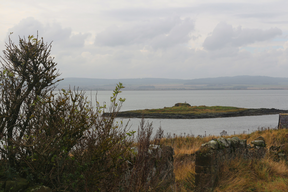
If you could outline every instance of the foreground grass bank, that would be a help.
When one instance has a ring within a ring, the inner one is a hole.
[[[266,191],[288,191],[288,164],[284,161],[275,162],[274,160],[267,155],[264,159],[255,161],[239,159],[235,159],[225,166],[220,176],[218,185],[215,189],[215,191]],[[194,187],[195,165],[195,157],[194,153],[200,148],[202,144],[220,136],[211,136],[202,138],[200,137],[192,137],[188,136],[184,137],[173,137],[162,139],[163,144],[172,146],[175,152],[174,161],[174,170],[176,182],[175,191],[193,191]],[[249,143],[256,138],[260,136],[264,137],[268,149],[272,146],[279,146],[288,143],[288,130],[286,129],[276,130],[267,128],[247,134],[234,135],[242,139],[247,139],[247,143]]]

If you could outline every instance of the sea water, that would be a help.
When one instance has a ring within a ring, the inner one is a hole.
[[[200,106],[198,105],[215,106],[231,106],[249,108],[267,108],[288,109],[288,90],[197,90],[149,91],[124,91],[118,96],[126,99],[122,106],[121,111],[141,109],[148,109],[170,107],[179,102],[186,102],[191,105]],[[261,116],[234,117],[224,118],[202,119],[145,119],[145,120],[153,123],[154,130],[161,126],[165,133],[177,134],[178,135],[182,134],[205,135],[219,135],[224,129],[230,135],[246,132],[246,133],[254,131],[262,127],[268,128],[266,127],[275,128],[278,124],[278,115],[265,115]],[[108,106],[112,91],[87,91],[86,94],[90,99],[94,100],[96,95],[99,102],[102,105],[105,101]],[[132,118],[129,123],[131,127],[130,130],[137,130],[141,119],[137,118]],[[128,119],[117,118],[118,121],[122,120],[127,123]]]

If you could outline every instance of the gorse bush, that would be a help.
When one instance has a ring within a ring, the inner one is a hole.
[[[151,157],[145,156],[143,152],[147,152],[150,144],[152,129],[152,125],[147,123],[147,129],[143,122],[140,135],[138,134],[139,155],[136,154],[135,166],[130,173],[134,177],[127,177],[127,171],[130,165],[133,142],[135,132],[131,131],[121,122],[115,122],[115,117],[125,99],[117,97],[123,87],[121,83],[117,85],[110,99],[109,116],[102,116],[104,110],[109,107],[99,105],[96,99],[96,108],[87,99],[82,91],[76,90],[60,90],[56,94],[55,90],[59,75],[56,68],[56,64],[50,54],[51,44],[44,43],[43,39],[29,35],[28,39],[19,38],[19,45],[14,44],[9,38],[4,55],[1,59],[2,67],[0,73],[0,137],[1,141],[0,150],[1,159],[0,164],[6,180],[24,176],[31,184],[41,183],[56,191],[119,191],[123,190],[130,191],[140,191],[144,189],[152,188],[152,182],[147,184],[145,179],[152,167],[147,165],[145,170],[140,169],[143,164],[150,162]],[[143,175],[140,180],[134,181],[137,174]],[[156,173],[149,179],[155,182]],[[155,141],[161,140],[159,133]],[[137,186],[130,184],[136,182]],[[156,159],[161,159],[159,155]]]

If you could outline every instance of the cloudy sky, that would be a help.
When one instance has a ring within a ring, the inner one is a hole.
[[[58,65],[59,70],[63,77],[116,78],[172,78],[189,79],[211,77],[246,75],[256,75],[278,77],[288,77],[288,0],[282,0],[200,0],[114,0],[21,0],[0,0],[0,49],[3,50],[9,33],[13,32],[11,37],[14,41],[18,41],[18,36],[26,36],[37,33],[48,42],[53,41],[52,53]]]

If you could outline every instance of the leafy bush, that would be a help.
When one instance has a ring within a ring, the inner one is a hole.
[[[163,157],[147,155],[151,141],[152,124],[148,124],[148,128],[144,128],[144,119],[140,127],[137,138],[139,153],[134,157],[133,166],[131,173],[132,177],[126,177],[131,161],[132,146],[134,145],[134,132],[128,130],[127,125],[115,122],[116,115],[125,99],[116,98],[124,87],[120,82],[116,87],[110,100],[109,116],[102,116],[106,106],[100,106],[96,99],[96,108],[89,102],[82,91],[76,90],[61,90],[55,94],[55,87],[59,74],[56,69],[56,64],[50,54],[51,44],[44,43],[43,39],[35,38],[29,35],[28,39],[19,38],[19,45],[16,45],[9,39],[1,61],[2,67],[0,74],[0,136],[1,142],[0,151],[1,158],[0,163],[5,175],[1,175],[2,179],[12,179],[16,177],[24,177],[34,184],[41,183],[51,188],[55,191],[119,191],[123,190],[130,191],[138,191],[157,188],[160,174],[149,175],[155,163],[161,164]],[[158,145],[163,133],[160,129],[154,140]],[[150,182],[146,180],[149,176]]]

